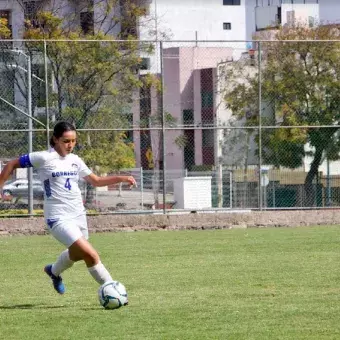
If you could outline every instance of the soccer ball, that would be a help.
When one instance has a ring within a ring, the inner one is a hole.
[[[119,308],[128,304],[128,299],[126,290],[124,285],[121,283],[117,281],[112,281],[104,283],[99,289],[98,292],[99,301],[102,306],[106,309],[115,309]]]

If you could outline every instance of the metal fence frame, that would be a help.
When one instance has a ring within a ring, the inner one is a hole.
[[[184,127],[180,125],[173,127],[166,126],[165,121],[164,98],[164,72],[163,57],[164,44],[194,44],[199,47],[200,44],[209,43],[226,43],[227,41],[212,40],[208,41],[192,41],[179,40],[175,41],[142,41],[147,43],[151,43],[159,46],[160,58],[161,93],[160,100],[161,125],[159,127],[143,128],[139,126],[133,126],[128,129],[134,131],[152,130],[161,132],[162,146],[163,171],[161,171],[163,202],[166,202],[167,186],[168,175],[166,168],[166,142],[165,137],[166,133],[172,130],[179,130]],[[44,54],[43,59],[44,63],[45,77],[43,80],[45,83],[45,96],[46,124],[40,121],[32,115],[31,101],[32,101],[30,88],[28,90],[28,112],[25,112],[11,103],[0,97],[0,99],[24,115],[28,117],[29,121],[28,129],[0,129],[0,132],[27,132],[30,141],[32,138],[32,132],[42,132],[46,134],[46,143],[48,146],[50,133],[50,126],[48,72],[47,44],[55,42],[72,42],[72,40],[43,40],[44,48]],[[306,128],[310,129],[329,128],[335,127],[333,125],[293,126],[270,126],[262,124],[262,60],[261,55],[262,43],[281,43],[273,41],[264,40],[262,41],[256,41],[258,61],[259,105],[259,122],[258,126],[246,127],[228,126],[227,129],[249,129],[258,131],[259,139],[259,143],[258,168],[261,169],[263,165],[262,149],[263,151],[262,138],[263,132],[267,129],[279,129]],[[263,185],[258,185],[258,200],[259,206],[251,209],[272,209],[264,204],[264,196],[266,192]],[[26,57],[27,63],[28,85],[30,87],[32,78],[31,63],[29,56]],[[33,201],[32,186],[29,187],[30,192],[29,196],[28,215],[33,215]],[[199,127],[200,130],[208,129],[213,131],[226,129],[226,125],[217,125],[207,127],[203,126]],[[96,129],[78,129],[78,131],[124,131],[127,129],[107,129],[100,128]],[[29,42],[36,42],[40,40],[12,40],[13,46]],[[231,197],[229,208],[213,208],[209,210],[219,210],[234,209]],[[44,127],[40,129],[32,129],[32,123],[33,120]],[[164,214],[169,213],[169,211],[164,203],[161,212]],[[261,170],[258,173],[258,184],[263,180]],[[199,128],[193,126],[186,126],[185,129],[190,130],[195,130]],[[320,40],[313,40],[313,43],[323,43],[326,41]],[[230,185],[230,195],[232,198],[233,192],[232,185]],[[29,175],[29,183],[32,183],[32,172]],[[232,41],[230,43],[243,43],[246,41]],[[29,152],[33,151],[31,142],[29,145]],[[133,213],[146,213],[146,211],[140,210]],[[85,42],[94,42],[91,40],[79,40]],[[105,40],[101,41],[113,43],[112,40]],[[230,172],[231,176],[230,182],[232,183],[232,172]],[[140,191],[143,193],[143,186]],[[274,204],[273,209],[277,209]],[[317,208],[315,207],[305,207],[308,208]],[[180,210],[170,210],[173,211],[182,211]],[[291,41],[293,44],[297,41]],[[123,41],[115,41],[118,43]],[[339,43],[339,40],[334,42]],[[291,42],[287,40],[286,43]],[[331,40],[326,42],[332,42]]]

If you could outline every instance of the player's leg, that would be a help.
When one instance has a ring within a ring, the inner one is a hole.
[[[104,284],[105,282],[112,281],[112,278],[110,274],[103,264],[101,263],[100,258],[97,252],[89,242],[84,238],[86,237],[82,237],[76,241],[69,247],[69,251],[70,259],[75,262],[75,261],[84,260],[89,272],[94,279],[100,284]]]
[[[74,261],[84,260],[89,272],[94,279],[100,284],[113,280],[111,276],[103,264],[101,263],[100,258],[97,252],[89,242],[87,241],[89,237],[87,221],[86,215],[82,215],[77,219],[79,228],[83,235],[83,239],[81,238],[76,241],[71,247],[71,256]]]
[[[61,277],[61,273],[67,269],[73,266],[74,262],[70,257],[69,250],[67,249],[60,254],[55,263],[51,264],[45,266],[44,270],[51,279],[55,290],[60,294],[64,294],[65,290],[65,287]],[[71,220],[64,221],[54,224],[50,230],[51,234],[60,242],[68,248],[68,247],[78,239],[84,236],[77,225],[77,220]]]
[[[55,263],[53,263],[51,270],[54,275],[56,276],[60,276],[61,273],[68,269],[72,267],[74,263],[75,262],[71,260],[69,256],[69,250],[67,249],[60,254]]]

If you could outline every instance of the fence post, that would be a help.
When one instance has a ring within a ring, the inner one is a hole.
[[[234,208],[233,207],[233,174],[231,170],[229,173],[230,179],[229,177],[230,183],[229,187],[230,193],[229,191],[230,203],[230,209]]]
[[[263,198],[262,177],[262,170],[261,172],[262,164],[262,89],[261,58],[261,43],[259,40],[258,45],[258,82],[259,90],[258,94],[259,98],[258,97],[259,104],[258,102],[259,118],[259,127],[258,125],[259,131],[259,162],[258,183],[259,193],[258,191],[259,203],[259,209],[262,210],[263,206]]]
[[[47,145],[47,149],[49,149],[49,133],[50,135],[49,127],[50,123],[49,110],[49,90],[48,86],[49,82],[48,77],[47,55],[47,47],[46,40],[44,40],[44,64],[45,80],[44,78],[45,86],[45,107],[46,123],[46,127]]]
[[[31,153],[33,152],[33,138],[32,105],[32,86],[31,57],[27,55],[27,81],[28,85],[27,102],[27,108],[29,117],[28,126],[28,152]],[[33,170],[31,166],[27,171],[28,171],[28,214],[31,215],[33,214],[34,205],[33,198]]]
[[[141,198],[141,208],[143,211],[144,207],[144,199],[143,194],[144,196],[143,187],[143,169],[144,168],[140,167],[140,182]]]
[[[217,173],[218,191],[218,208],[222,208],[223,206],[223,172],[222,165],[220,164],[218,164]]]
[[[327,156],[327,185],[326,183],[327,191],[326,202],[326,206],[330,206],[331,204],[331,191],[330,174],[330,163],[328,155]]]
[[[164,75],[163,54],[163,43],[164,42],[160,41],[160,63],[161,85],[160,105],[161,115],[162,137],[162,147],[163,169],[162,173],[163,185],[163,214],[167,213],[166,212],[166,175],[165,171],[166,167],[166,161],[165,140],[165,122],[164,101]]]

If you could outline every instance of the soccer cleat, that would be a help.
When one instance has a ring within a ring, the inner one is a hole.
[[[52,272],[52,265],[50,264],[45,266],[44,271],[52,280],[53,285],[55,290],[60,294],[64,294],[65,292],[65,287],[62,281],[62,280],[61,276],[55,276]]]

